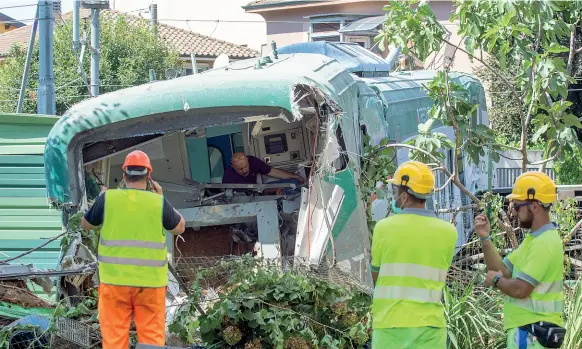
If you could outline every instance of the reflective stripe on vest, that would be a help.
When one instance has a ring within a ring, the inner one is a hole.
[[[509,302],[515,305],[537,313],[561,313],[564,309],[564,305],[563,301],[547,301],[533,300],[529,297],[524,299],[509,298]]]
[[[442,288],[445,284],[447,276],[447,270],[428,266],[409,263],[389,263],[380,265],[379,279],[386,277],[393,277],[414,278],[436,282],[442,287],[438,289],[423,288],[408,286],[389,286],[377,285],[375,288],[374,298],[381,299],[397,299],[433,303],[439,303],[442,296]]]
[[[129,247],[144,248],[162,250],[166,248],[166,243],[135,240],[105,240],[101,237],[99,243],[104,246],[109,247]]]
[[[111,257],[104,256],[98,255],[98,261],[104,263],[126,265],[138,266],[153,267],[163,267],[167,265],[167,260],[149,260],[133,258]]]
[[[402,286],[376,286],[374,293],[374,298],[391,299],[400,299],[423,302],[434,303],[440,303],[442,292],[441,290],[432,290],[421,288],[410,287]]]
[[[550,293],[559,293],[563,291],[563,280],[548,283],[544,282],[538,284],[528,298],[520,299],[508,297],[509,302],[515,305],[537,313],[561,313],[564,309],[564,304],[563,300],[543,300],[537,299],[542,295]]]
[[[413,277],[435,281],[446,282],[447,274],[447,270],[437,268],[433,267],[413,264],[399,263],[393,263],[389,264],[381,264],[379,275],[381,277],[385,276],[390,277]]]
[[[545,293],[553,293],[562,292],[563,290],[563,282],[561,279],[560,281],[556,281],[551,283],[546,283],[544,282],[540,283],[535,287],[533,292],[544,294]]]

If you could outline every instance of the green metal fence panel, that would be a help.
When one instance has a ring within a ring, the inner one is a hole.
[[[52,127],[58,118],[49,116],[21,114],[0,114],[0,261],[15,256],[45,243],[46,239],[60,234],[62,230],[61,215],[59,211],[50,208],[47,198],[45,181],[44,160],[43,156],[45,140]],[[60,254],[60,241],[55,241],[40,249],[16,260],[13,263],[33,264],[38,269],[55,268]]]

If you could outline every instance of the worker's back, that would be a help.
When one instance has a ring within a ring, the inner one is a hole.
[[[379,268],[374,297],[373,310],[374,328],[431,327],[446,328],[443,306],[441,300],[447,274],[454,255],[457,238],[456,228],[451,224],[437,217],[433,211],[407,208],[400,213],[384,219],[376,224],[373,237],[372,265]]]
[[[100,281],[107,284],[140,287],[165,287],[168,281],[166,256],[167,252],[165,233],[163,229],[162,220],[164,200],[162,196],[145,190],[125,189],[116,189],[105,192],[104,216],[98,252]]]

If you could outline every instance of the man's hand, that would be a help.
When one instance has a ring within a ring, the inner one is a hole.
[[[161,186],[156,181],[152,180],[151,179],[152,188],[152,192],[157,193],[155,194],[163,195],[163,191]]]
[[[487,218],[484,214],[480,214],[475,218],[475,222],[474,227],[476,233],[479,237],[484,238],[488,237],[490,233],[491,229],[490,223]]]
[[[295,177],[301,184],[301,185],[305,184],[305,179],[302,177],[298,175]]]
[[[496,275],[498,275],[501,277],[503,277],[503,275],[501,271],[488,271],[488,273],[485,280],[485,285],[488,287],[492,287],[493,285],[493,280]]]

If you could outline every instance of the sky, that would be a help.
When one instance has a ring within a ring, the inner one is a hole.
[[[245,44],[254,49],[259,50],[262,44],[266,43],[266,25],[262,17],[256,14],[247,14],[241,7],[252,0],[213,0],[209,1],[191,0],[157,0],[158,8],[158,17],[160,22],[193,31],[219,39],[242,45]],[[36,10],[35,6],[29,6],[13,8],[6,8],[11,6],[36,5],[36,0],[0,0],[0,12],[5,14],[17,20],[28,20],[23,23],[31,25]],[[154,0],[110,0],[110,7],[123,12],[127,12],[149,18],[149,5]],[[73,0],[62,0],[62,13],[72,11]],[[236,23],[219,21],[239,21]],[[251,21],[249,23],[240,23],[240,21]]]

